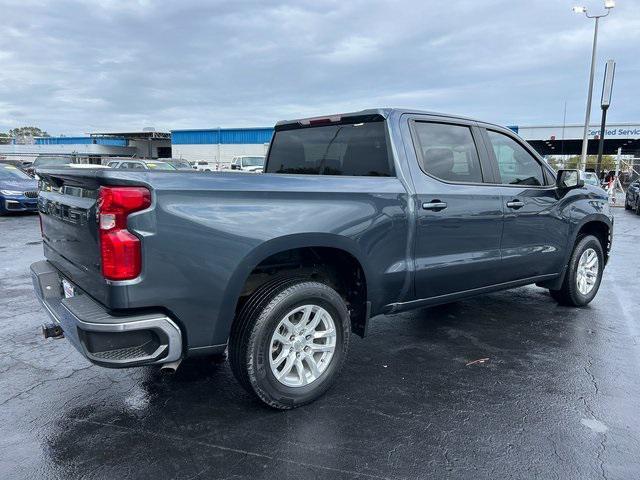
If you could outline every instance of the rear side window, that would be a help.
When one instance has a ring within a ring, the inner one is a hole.
[[[483,179],[479,158],[473,137],[470,128],[466,126],[436,123],[416,122],[415,127],[418,156],[422,170],[426,173],[439,179],[446,181],[460,183],[482,183]]]
[[[540,186],[545,185],[545,181],[541,164],[522,146],[517,142],[508,136],[498,132],[486,130],[497,162],[502,184]]]
[[[380,121],[351,124],[340,124],[276,131],[271,144],[266,170],[267,173],[361,176],[393,176],[394,172],[387,146],[385,123]]]

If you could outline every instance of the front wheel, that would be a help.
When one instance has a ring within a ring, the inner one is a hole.
[[[248,299],[234,323],[229,344],[230,360],[233,372],[238,380],[247,390],[269,406],[280,409],[290,409],[312,402],[329,389],[336,379],[346,359],[350,333],[350,320],[347,307],[341,296],[326,284],[300,279],[284,279],[275,281],[260,288]]]
[[[604,257],[602,245],[596,237],[591,235],[587,235],[578,239],[572,253],[561,289],[557,290],[550,290],[551,296],[561,304],[572,306],[584,306],[591,302],[597,293],[601,282],[604,266]]]

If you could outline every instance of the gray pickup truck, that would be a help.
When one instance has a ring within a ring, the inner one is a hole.
[[[579,170],[553,171],[528,144],[506,128],[460,117],[407,110],[379,109],[277,123],[262,175],[179,171],[40,169],[39,207],[46,260],[31,265],[35,292],[54,321],[42,327],[46,336],[65,337],[91,362],[106,367],[127,367],[153,364],[175,369],[184,357],[227,354],[234,374],[247,390],[272,407],[288,409],[313,401],[332,385],[345,361],[351,332],[365,337],[370,317],[459,300],[474,295],[531,284],[546,288],[557,302],[574,306],[587,305],[597,293],[611,245],[613,220],[604,190],[585,184]]]

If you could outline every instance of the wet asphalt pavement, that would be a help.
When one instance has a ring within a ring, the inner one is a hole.
[[[324,478],[489,478],[632,479],[640,476],[640,217],[617,208],[613,254],[598,296],[587,309],[558,307],[543,288],[525,287],[431,309],[375,319],[368,339],[354,338],[347,365],[335,387],[316,403],[290,412],[272,411],[251,398],[235,381],[227,364],[202,360],[185,362],[174,377],[163,377],[155,367],[113,371],[90,365],[65,341],[43,340],[38,333],[45,316],[32,292],[29,264],[42,258],[37,216],[0,217],[0,478],[83,478],[87,479],[192,478]]]

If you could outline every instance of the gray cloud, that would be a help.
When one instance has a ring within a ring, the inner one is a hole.
[[[52,133],[73,134],[99,130],[138,129],[149,125],[160,129],[271,125],[278,119],[338,112],[377,106],[405,106],[463,114],[505,124],[559,123],[566,100],[569,122],[580,122],[583,116],[593,23],[571,12],[570,0],[506,1],[497,0],[436,2],[428,1],[236,1],[232,2],[76,1],[0,1],[2,32],[0,39],[0,131],[26,124],[38,125]],[[599,87],[605,58],[615,58],[618,62],[611,121],[640,121],[637,92],[640,75],[640,0],[620,0],[617,9],[602,23],[596,91]],[[602,3],[591,0],[586,4],[595,11]]]

